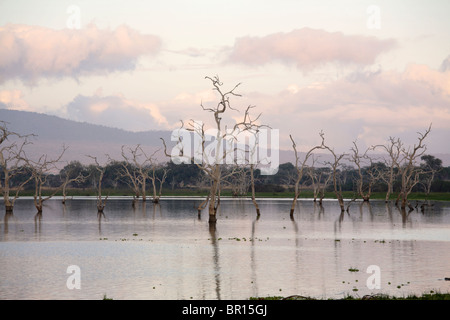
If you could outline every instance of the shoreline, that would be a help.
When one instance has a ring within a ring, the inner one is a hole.
[[[208,192],[203,190],[183,189],[177,190],[164,190],[160,199],[169,198],[179,198],[183,197],[192,198],[203,198],[207,196]],[[410,202],[419,201],[450,201],[450,192],[446,193],[433,192],[428,195],[422,192],[414,192],[409,195],[408,199]],[[269,198],[272,199],[293,199],[294,193],[287,191],[282,192],[257,192],[254,198],[259,199]],[[70,189],[66,195],[67,199],[78,197],[97,197],[96,191],[92,189]],[[128,190],[114,189],[107,189],[103,190],[103,197],[107,196],[112,197],[133,197],[133,193]],[[229,191],[223,191],[220,198],[245,199],[251,199],[251,194],[237,196],[233,196]],[[342,193],[345,201],[349,201],[354,200],[359,201],[363,201],[362,197],[355,196],[355,192],[347,191]],[[298,200],[309,200],[314,201],[314,195],[312,191],[305,190],[300,193]],[[372,200],[385,201],[386,192],[373,192],[369,202]],[[19,198],[33,198],[34,192],[30,190],[24,190],[19,196]],[[323,200],[336,200],[335,192],[326,192]],[[54,193],[53,189],[48,189],[43,192],[42,196],[44,197]],[[51,198],[62,198],[63,194],[59,191]],[[390,196],[389,201],[395,201],[398,194],[395,193]],[[152,195],[147,193],[146,198],[151,201]],[[140,196],[138,200],[143,201]]]

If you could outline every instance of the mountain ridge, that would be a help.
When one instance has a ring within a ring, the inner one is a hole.
[[[152,137],[156,132],[167,136],[170,131],[158,130],[152,130],[136,132],[129,131],[119,128],[110,127],[108,126],[76,121],[62,118],[55,115],[50,115],[36,112],[0,109],[0,119],[10,124],[10,131],[18,130],[20,134],[35,134],[39,137],[47,139],[55,139],[54,130],[59,133],[58,139],[66,139],[70,140],[77,139],[93,139],[100,140],[107,136],[117,137],[119,136],[127,138],[132,137]],[[52,127],[52,132],[46,131],[46,127]],[[30,128],[26,133],[23,128]],[[72,131],[67,130],[76,130],[76,134]]]
[[[134,132],[112,127],[84,122],[80,122],[42,113],[4,109],[0,109],[0,120],[7,123],[8,130],[22,135],[35,134],[36,136],[28,147],[29,152],[36,155],[47,154],[49,158],[58,156],[63,145],[68,147],[64,155],[64,160],[68,162],[75,160],[85,163],[93,162],[87,155],[96,156],[101,161],[107,161],[106,153],[114,159],[121,159],[121,149],[123,145],[132,147],[140,144],[147,152],[152,153],[164,147],[160,138],[164,138],[169,148],[176,143],[170,141],[172,131],[153,130]],[[278,163],[295,162],[293,150],[280,150]],[[450,154],[440,153],[433,155],[442,160],[444,166],[450,166]],[[159,161],[166,161],[170,160],[160,151],[157,157]]]
[[[114,159],[119,159],[122,145],[134,146],[138,144],[153,152],[162,147],[161,137],[170,141],[170,131],[154,130],[135,132],[127,131],[123,129],[65,119],[57,116],[34,112],[3,109],[0,109],[0,120],[6,122],[9,131],[24,135],[32,134],[36,136],[31,139],[32,143],[27,149],[34,154],[47,154],[50,158],[55,156],[61,152],[61,147],[64,145],[68,147],[64,158],[68,161],[77,160],[83,163],[90,161],[85,155],[90,155],[98,157],[103,161],[107,160],[105,154],[109,154]]]

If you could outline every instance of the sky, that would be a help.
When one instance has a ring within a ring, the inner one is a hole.
[[[258,121],[280,131],[280,148],[289,149],[291,134],[301,152],[320,142],[319,133],[322,129],[329,145],[340,152],[347,152],[355,141],[361,149],[377,144],[386,144],[389,137],[399,137],[407,144],[415,144],[419,132],[424,132],[432,123],[432,130],[426,142],[430,153],[450,153],[450,8],[450,0],[413,1],[371,1],[222,0],[112,1],[0,0],[0,108],[40,112],[78,121],[100,124],[132,131],[173,130],[191,119],[212,125],[212,115],[202,110],[200,104],[215,106],[218,98],[206,76],[219,76],[225,90],[240,84],[235,91],[241,95],[230,100],[233,106],[241,112],[230,110],[225,121],[231,124],[242,117],[247,105],[256,106],[251,110],[255,116],[262,113]]]

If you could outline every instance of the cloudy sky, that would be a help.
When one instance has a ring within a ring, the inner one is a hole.
[[[348,150],[356,139],[361,147],[384,143],[390,136],[401,137],[406,143],[414,143],[418,131],[423,132],[432,122],[432,132],[427,143],[431,152],[450,153],[450,18],[450,0],[411,1],[354,1],[246,0],[88,1],[0,0],[0,107],[45,113],[79,121],[83,121],[136,131],[177,128],[180,120],[200,120],[211,124],[211,115],[202,111],[200,104],[214,104],[217,99],[206,76],[219,76],[227,90],[241,83],[236,92],[243,96],[232,98],[233,107],[242,110],[253,104],[255,114],[263,113],[259,121],[279,130],[281,147],[289,148],[289,133],[295,138],[300,151],[319,142],[318,131],[323,130],[330,145],[341,151]],[[242,116],[242,112],[229,111],[229,123]]]

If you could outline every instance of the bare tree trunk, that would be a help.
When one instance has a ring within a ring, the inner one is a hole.
[[[241,96],[233,91],[239,86],[239,84],[229,91],[224,92],[222,88],[222,83],[217,76],[213,78],[205,77],[212,82],[213,88],[220,96],[219,101],[215,106],[207,107],[201,104],[202,110],[213,113],[214,119],[214,135],[215,156],[211,157],[205,147],[206,135],[203,122],[197,122],[191,119],[190,127],[186,129],[183,128],[184,124],[183,121],[180,129],[190,131],[194,133],[194,140],[201,143],[194,146],[196,156],[194,156],[195,160],[201,160],[194,162],[197,166],[211,182],[208,199],[209,203],[209,223],[215,223],[217,219],[216,214],[220,205],[221,183],[231,174],[222,175],[222,171],[221,167],[228,156],[234,154],[235,149],[223,151],[228,145],[228,140],[232,141],[236,139],[238,134],[244,131],[250,131],[262,126],[256,124],[259,116],[252,120],[249,110],[254,106],[248,106],[246,110],[242,121],[235,121],[234,125],[229,127],[225,126],[226,131],[223,131],[222,120],[227,110],[238,111],[230,106],[230,96]],[[165,140],[161,138],[163,142],[165,155],[171,157],[167,150]],[[182,158],[185,153],[183,144],[181,143],[179,153]],[[179,137],[179,142],[181,142],[181,137]]]
[[[143,203],[144,201],[145,203],[147,199],[146,198],[146,178],[145,176],[143,177],[142,178],[141,193]]]
[[[97,191],[97,205],[98,213],[103,213],[104,209],[106,205],[106,200],[107,202],[108,195],[107,195],[104,200],[102,197],[102,181],[105,170],[104,168],[100,168],[99,165],[97,168],[100,172],[100,174]]]
[[[4,169],[4,185],[2,189],[3,193],[5,207],[5,211],[8,213],[13,213],[14,201],[11,200],[9,196],[10,190],[10,184],[9,175],[9,171]]]
[[[392,183],[388,183],[387,186],[388,187],[385,198],[385,203],[388,203],[389,201],[390,196],[392,193]]]
[[[28,135],[22,136],[17,133],[8,130],[6,122],[0,120],[0,166],[4,176],[3,182],[0,178],[0,189],[3,195],[5,210],[7,214],[12,214],[15,202],[19,195],[19,193],[28,182],[32,179],[31,175],[24,181],[17,186],[15,194],[12,198],[10,195],[10,182],[13,177],[24,172],[24,167],[20,165],[24,164],[23,158],[24,148],[29,144],[28,137],[35,135]]]
[[[157,177],[156,178],[159,182],[159,191],[157,195],[157,201],[159,204],[159,201],[162,195],[162,191],[163,185],[166,179],[167,175],[167,169],[163,168],[163,173],[161,178]]]
[[[205,208],[208,203],[210,197],[209,192],[207,196],[204,200],[203,200],[197,208],[198,212],[198,216],[199,218],[201,217],[201,213]]]
[[[122,156],[125,162],[122,165],[121,175],[128,178],[132,182],[128,184],[132,187],[136,194],[140,193],[142,197],[142,201],[146,202],[147,198],[146,191],[146,183],[148,179],[152,182],[153,194],[153,203],[159,203],[159,198],[157,194],[155,183],[155,179],[159,179],[155,176],[156,164],[155,154],[160,150],[156,150],[152,155],[148,155],[139,144],[133,149],[128,147],[129,156],[124,150],[125,146],[122,146]],[[149,173],[152,172],[152,175]]]
[[[294,190],[294,197],[291,206],[290,213],[291,219],[294,213],[297,200],[300,194],[300,189],[299,185],[302,178],[304,169],[307,167],[306,163],[313,154],[313,151],[317,149],[325,149],[324,142],[324,136],[322,132],[318,134],[321,136],[322,142],[321,144],[316,146],[312,148],[307,152],[303,161],[300,165],[299,163],[299,159],[297,150],[295,142],[290,134],[290,137],[295,155],[296,159],[295,167],[297,172],[297,176],[295,181]]]
[[[346,211],[345,210],[345,206],[342,194],[342,190],[341,185],[338,181],[338,168],[340,164],[340,161],[344,158],[345,154],[337,155],[334,151],[334,150],[327,146],[323,143],[324,149],[327,149],[333,155],[334,161],[335,162],[330,162],[330,163],[332,170],[332,177],[335,195],[337,199],[342,212]]]
[[[411,148],[401,150],[403,157],[402,164],[398,166],[399,171],[401,176],[401,190],[399,196],[401,199],[401,208],[405,209],[407,205],[412,211],[414,209],[412,205],[408,202],[408,197],[415,185],[419,184],[419,179],[420,175],[424,172],[423,168],[417,166],[417,160],[423,155],[426,150],[426,145],[422,144],[431,130],[431,124],[428,129],[423,134],[419,132],[418,144]]]
[[[257,216],[260,216],[260,210],[258,204],[256,200],[255,193],[255,189],[254,172],[254,164],[250,164],[250,171],[251,183],[252,201],[254,205],[256,210]]]
[[[320,190],[320,186],[321,174],[317,179],[316,173],[314,167],[315,162],[315,158],[313,156],[312,158],[312,165],[309,169],[308,167],[307,173],[309,176],[311,180],[311,185],[313,189],[313,202],[317,202],[317,198],[319,194]]]
[[[341,188],[337,186],[337,179],[336,177],[337,173],[334,169],[333,172],[333,181],[336,198],[338,199],[338,202],[342,212],[345,211],[345,207],[343,198],[342,194],[342,190]]]
[[[218,173],[215,179],[213,179],[209,195],[209,221],[210,223],[214,223],[217,221],[216,216],[217,210],[220,203],[219,201],[220,199],[220,191],[219,187],[220,181],[220,173]],[[216,165],[216,169],[214,170],[220,170],[219,165]]]
[[[63,150],[56,160],[48,160],[47,155],[43,155],[36,161],[32,160],[23,153],[23,160],[31,170],[31,175],[34,180],[35,184],[34,203],[37,210],[39,214],[42,213],[43,203],[52,197],[62,188],[63,184],[62,184],[51,194],[43,198],[42,190],[45,185],[47,181],[48,173],[52,170],[56,170],[56,165],[60,160],[64,154],[68,147],[63,146]]]
[[[380,178],[384,180],[388,187],[385,198],[385,203],[389,202],[390,197],[393,192],[393,186],[394,180],[396,175],[395,168],[398,168],[399,164],[399,159],[403,145],[400,139],[396,139],[390,136],[388,145],[378,145],[373,147],[373,149],[378,148],[376,147],[381,147],[387,151],[390,160],[385,160],[385,164],[389,169],[389,171],[384,173],[380,175]]]
[[[89,175],[88,176],[84,176],[81,172],[75,177],[72,176],[72,179],[71,176],[72,174],[74,169],[72,168],[71,168],[66,171],[65,174],[65,178],[62,185],[62,192],[63,198],[62,203],[65,204],[66,202],[67,193],[66,192],[67,187],[70,183],[77,182],[83,182],[87,179]]]
[[[369,151],[375,149],[373,147],[366,149],[362,156],[359,152],[359,149],[356,143],[357,142],[353,142],[352,153],[350,159],[356,165],[357,169],[358,176],[356,180],[358,194],[362,198],[364,202],[368,202],[370,199],[372,191],[372,186],[381,178],[381,174],[377,167],[373,165],[373,162],[368,153]],[[362,165],[364,160],[369,163],[366,163],[365,171],[364,173]]]
[[[103,200],[102,191],[102,182],[104,174],[106,170],[106,165],[102,167],[99,163],[96,157],[88,155],[88,157],[92,158],[94,160],[95,164],[95,169],[99,172],[99,176],[97,186],[96,184],[97,194],[97,209],[99,214],[102,214],[106,205],[106,201],[107,201],[109,195],[107,195]]]

